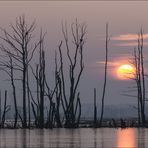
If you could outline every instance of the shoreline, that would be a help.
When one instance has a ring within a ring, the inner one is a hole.
[[[64,127],[59,127],[55,125],[54,125],[50,128],[45,126],[42,128],[36,127],[35,123],[33,122],[35,121],[32,121],[30,127],[23,128],[21,124],[21,121],[18,122],[16,127],[14,127],[14,121],[8,120],[5,121],[5,123],[4,127],[0,127],[0,129],[48,129],[61,128],[59,129],[64,128],[68,129],[85,128],[123,128],[121,129],[128,128],[148,128],[148,123],[147,121],[145,125],[140,124],[142,123],[139,124],[137,120],[133,120],[127,119],[129,120],[123,119],[118,120],[113,119],[109,120],[105,120],[103,121],[101,126],[99,126],[99,122],[94,123],[94,121],[92,120],[80,120],[80,121],[79,125],[77,125],[74,127],[70,127],[62,126]]]

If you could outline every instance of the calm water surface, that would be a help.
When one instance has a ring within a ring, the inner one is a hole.
[[[41,130],[37,129],[29,130],[25,130],[19,129],[15,130],[1,129],[0,132],[0,148],[110,148],[114,147],[121,148],[147,148],[148,146],[148,129],[146,128],[138,128],[140,129],[134,128],[123,129],[103,128],[99,129],[87,128],[81,128],[79,129],[53,129],[51,130],[47,129]]]

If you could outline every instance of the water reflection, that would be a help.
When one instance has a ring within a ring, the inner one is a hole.
[[[97,148],[110,148],[114,147],[121,148],[146,148],[147,145],[148,147],[148,129],[146,128],[138,128],[140,129],[133,128],[123,129],[125,130],[110,128],[100,128],[96,129],[90,128],[81,128],[79,129],[51,129],[53,130],[45,129],[41,130],[37,129],[28,130],[20,129],[16,130],[0,129],[0,148],[53,148],[77,148],[75,147],[82,148],[92,148],[90,147]]]
[[[131,128],[127,128],[129,129],[122,129],[124,130],[120,129],[118,130],[117,133],[117,147],[120,148],[135,148],[136,146],[135,131],[135,129]]]
[[[138,139],[137,140],[138,144],[138,148],[146,148],[145,145],[145,139],[146,141],[145,136],[145,129],[143,128],[139,128],[138,131]]]
[[[3,130],[2,135],[4,138],[4,143],[2,147],[5,148],[6,148],[6,134]]]
[[[96,129],[92,130],[94,131],[94,148],[97,148],[97,130]]]
[[[26,144],[27,146],[27,142],[26,137],[27,139],[26,130],[24,129],[22,129],[22,135],[21,133],[22,139],[21,137],[22,143],[21,141],[22,145],[21,147],[23,148],[27,148]]]
[[[39,137],[39,146],[40,148],[44,148],[44,130],[39,130],[39,134],[37,135],[41,135]]]
[[[104,137],[104,133],[102,129],[101,128],[100,134],[101,132],[101,147],[104,148],[105,148],[104,144],[105,140]],[[97,148],[97,147],[96,146],[96,148]]]
[[[17,130],[14,130],[14,147],[17,148],[18,136],[17,138],[18,133],[17,135]]]

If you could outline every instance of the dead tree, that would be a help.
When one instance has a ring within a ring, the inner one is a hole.
[[[35,73],[33,69],[31,66],[32,72],[36,80],[37,92],[37,101],[36,103],[33,99],[32,101],[34,102],[31,103],[32,105],[33,112],[36,119],[37,124],[39,128],[43,128],[44,126],[44,104],[45,88],[45,59],[44,44],[44,40],[45,34],[43,35],[41,30],[40,37],[39,41],[40,40],[39,44],[38,48],[39,46],[39,62],[36,66],[36,71]],[[36,105],[36,109],[35,110],[34,104]]]
[[[2,123],[1,127],[5,128],[4,127],[5,122],[6,114],[10,109],[10,107],[11,106],[7,105],[7,91],[5,89],[5,94],[4,105],[2,117]]]
[[[63,127],[62,126],[61,120],[60,117],[60,111],[59,107],[60,109],[61,95],[61,79],[60,79],[58,67],[57,62],[57,54],[55,51],[55,86],[53,90],[51,90],[47,82],[47,79],[45,79],[46,91],[45,90],[46,95],[49,100],[50,106],[49,104],[49,109],[47,117],[47,120],[46,127],[51,128],[55,127],[55,126],[59,128]],[[55,96],[55,100],[53,101],[54,96]]]
[[[57,127],[60,128],[62,127],[62,125],[60,117],[60,110],[59,107],[60,109],[60,104],[62,97],[61,99],[62,95],[62,91],[61,87],[62,89],[61,80],[59,74],[57,60],[57,54],[55,50],[55,84],[57,85],[55,90],[56,104],[56,111],[55,116]]]
[[[63,126],[62,125],[60,118],[60,110],[59,110],[61,98],[61,81],[58,73],[60,73],[57,70],[57,65],[56,66],[55,71],[55,86],[53,90],[51,90],[47,82],[47,80],[45,76],[45,81],[46,89],[45,94],[49,100],[50,106],[49,104],[49,109],[47,117],[47,120],[46,127],[51,128],[55,127],[55,126],[59,128]],[[55,97],[55,101],[53,101],[54,95]],[[56,57],[55,59],[55,63],[56,65],[57,63],[56,62]]]
[[[45,88],[45,54],[43,48],[42,42],[40,42],[39,57],[39,64],[36,65],[36,73],[33,72],[33,68],[32,70],[34,77],[35,75],[37,86],[37,103],[35,103],[37,107],[37,114],[35,112],[35,115],[37,115],[38,124],[39,127],[42,128],[44,127],[44,104]],[[33,104],[32,105],[33,107]]]
[[[1,50],[12,58],[15,64],[15,65],[20,72],[21,74],[22,87],[23,95],[22,93],[23,111],[23,121],[22,125],[24,129],[25,128],[27,127],[27,109],[26,105],[27,99],[27,89],[26,89],[28,66],[33,57],[35,51],[38,46],[40,41],[35,44],[34,43],[34,48],[31,44],[31,43],[33,36],[33,32],[35,28],[35,22],[34,22],[30,25],[28,25],[26,21],[25,16],[21,16],[17,18],[16,21],[15,25],[11,25],[12,33],[13,34],[9,33],[6,29],[1,29],[4,34],[5,35],[0,37],[3,40],[4,44],[1,44]]]
[[[137,96],[138,100],[137,98],[138,104],[138,117],[139,125],[141,121],[143,127],[144,125],[145,127],[145,99],[146,101],[145,94],[145,76],[144,67],[143,50],[143,32],[141,28],[140,33],[138,33],[138,39],[137,43],[138,41],[137,53],[135,48],[134,55],[134,62],[135,60],[134,64],[136,71],[135,69],[136,73],[135,77],[137,88]]]
[[[139,57],[137,55],[136,49],[134,49],[134,62],[135,72],[135,76],[134,80],[136,81],[137,89],[137,105],[138,119],[138,125],[140,125],[141,119],[140,113],[140,109],[141,95],[140,96],[141,92],[140,94],[141,89],[139,83],[140,85],[139,81],[140,75],[139,71],[140,72],[139,70],[140,66],[139,68],[140,64]]]
[[[1,89],[0,91],[0,126],[1,128],[2,120],[2,102]]]
[[[39,97],[40,99],[39,94],[39,75],[38,77],[39,70],[39,66],[37,63],[35,73],[32,66],[30,66],[32,71],[32,73],[36,81],[36,102],[34,99],[32,95],[30,96],[32,96],[32,100],[31,104],[33,113],[35,119],[35,123],[36,127],[39,127],[39,123],[40,113],[40,103],[39,99],[40,101]]]
[[[140,62],[141,66],[141,83],[142,87],[141,85],[142,91],[142,99],[141,108],[141,112],[142,124],[145,125],[145,99],[146,101],[145,96],[145,79],[144,66],[143,51],[143,33],[142,28],[139,35],[139,42],[138,40],[139,44],[139,48],[138,46],[139,49],[138,49],[140,53],[140,58],[141,64]]]
[[[47,128],[51,128],[53,127],[53,123],[55,110],[55,103],[53,101],[53,96],[55,92],[55,89],[52,91],[49,86],[47,82],[46,76],[45,73],[45,57],[44,44],[44,40],[45,34],[43,35],[41,30],[40,38],[39,49],[39,63],[36,65],[36,69],[34,73],[34,71],[32,67],[31,66],[32,72],[36,80],[36,85],[37,91],[36,89],[37,95],[37,99],[36,103],[34,100],[32,103],[32,107],[33,111],[36,121],[37,127],[42,128],[46,127]],[[47,121],[45,124],[44,115],[44,111],[45,109],[44,100],[46,96],[49,100],[49,109],[47,106],[48,112],[47,117]],[[36,105],[36,110],[35,108]],[[34,105],[35,103],[35,107]]]
[[[104,113],[104,105],[105,95],[106,89],[107,75],[107,71],[108,57],[108,43],[109,39],[108,34],[108,24],[106,24],[106,42],[105,46],[106,44],[105,57],[105,66],[104,81],[103,90],[101,104],[101,114],[99,124],[100,128],[102,126],[102,122]]]
[[[34,75],[36,82],[36,84],[37,100],[31,103],[35,120],[37,127],[41,128],[45,127],[48,128],[52,128],[54,125],[54,118],[56,115],[56,120],[58,115],[57,114],[55,115],[56,109],[60,108],[59,107],[59,102],[57,100],[57,105],[58,107],[56,107],[56,103],[53,101],[53,97],[56,91],[59,81],[56,81],[55,89],[51,90],[49,85],[47,81],[47,79],[45,73],[45,58],[44,43],[44,39],[45,33],[43,36],[41,31],[40,37],[40,41],[41,41],[39,45],[39,62],[36,66],[36,69],[34,73],[34,69],[31,67],[33,75]],[[49,100],[49,107],[45,106],[47,107],[47,120],[45,123],[44,116],[45,105],[44,100],[46,96]],[[58,126],[59,128],[59,123]],[[36,105],[36,109],[35,107]]]
[[[40,60],[39,67],[40,65],[39,74],[39,81],[40,95],[40,118],[39,122],[40,128],[43,128],[44,126],[44,96],[45,82],[45,54],[42,46],[40,49]]]
[[[97,125],[97,110],[96,97],[96,88],[94,88],[94,127],[98,126]]]
[[[14,70],[18,70],[17,69],[14,64],[11,56],[9,54],[4,56],[7,56],[8,60],[7,58],[8,61],[1,61],[0,63],[1,71],[2,69],[5,73],[6,71],[6,73],[10,78],[10,80],[13,92],[13,97],[14,103],[15,113],[14,128],[16,128],[18,117],[18,110],[17,103],[16,92],[16,88],[14,80],[15,82],[14,71]]]
[[[80,98],[76,96],[78,94],[77,90],[80,79],[84,68],[83,57],[83,51],[85,40],[86,29],[86,25],[85,24],[79,25],[76,19],[76,22],[71,24],[71,30],[73,41],[72,41],[74,45],[74,49],[70,49],[68,32],[66,24],[62,26],[62,33],[63,33],[66,50],[67,56],[69,63],[69,72],[67,79],[65,79],[64,67],[62,49],[62,42],[60,43],[59,48],[60,60],[61,66],[60,75],[62,86],[62,96],[63,106],[65,117],[65,127],[70,127],[74,128],[77,123],[76,115],[75,111],[78,106],[81,107],[80,102]],[[70,83],[68,87],[66,87],[67,81],[68,83],[68,78]],[[70,55],[72,51],[74,55]],[[69,92],[69,95],[70,96],[65,95]],[[69,86],[69,91],[67,89]],[[79,66],[79,71],[78,69]]]

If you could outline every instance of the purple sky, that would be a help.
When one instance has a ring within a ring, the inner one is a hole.
[[[107,93],[105,97],[107,104],[116,104],[121,103],[136,102],[136,99],[131,98],[120,95],[125,91],[129,89],[128,87],[134,86],[134,81],[123,81],[116,79],[116,64],[120,64],[121,62],[128,61],[133,51],[134,47],[136,47],[135,36],[142,26],[145,34],[144,53],[145,59],[147,62],[148,53],[147,49],[148,43],[148,23],[147,19],[148,9],[148,2],[118,2],[108,1],[104,2],[100,1],[101,2],[80,1],[82,2],[75,1],[69,2],[65,1],[61,1],[52,2],[54,1],[42,2],[33,1],[31,2],[26,1],[18,2],[9,2],[0,1],[0,27],[8,28],[10,23],[15,23],[15,18],[20,15],[25,14],[26,18],[30,22],[35,19],[37,26],[37,31],[42,27],[44,31],[47,31],[46,42],[46,48],[47,52],[46,56],[48,57],[49,63],[52,63],[55,49],[57,49],[59,43],[62,38],[61,29],[61,22],[65,20],[69,24],[77,18],[81,22],[85,22],[87,25],[87,41],[85,47],[84,53],[85,57],[85,68],[82,80],[79,88],[81,92],[81,96],[82,100],[88,102],[92,102],[93,94],[93,88],[96,87],[98,96],[98,103],[100,103],[102,92],[103,78],[103,72],[104,68],[103,64],[100,64],[104,61],[105,53],[105,43],[104,39],[105,31],[105,25],[108,21],[109,25],[109,32],[111,39],[109,46],[109,65],[107,87]],[[0,79],[3,79],[2,75]]]

